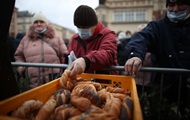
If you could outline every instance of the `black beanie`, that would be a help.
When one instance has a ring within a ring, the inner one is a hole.
[[[166,8],[171,1],[171,3],[174,2],[179,2],[183,3],[188,4],[190,5],[190,0],[166,0]]]
[[[94,10],[90,7],[86,5],[81,5],[75,10],[74,17],[74,25],[77,26],[88,27],[96,25],[98,23],[97,16]]]

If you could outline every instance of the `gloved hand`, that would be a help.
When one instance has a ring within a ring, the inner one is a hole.
[[[140,58],[136,57],[131,57],[133,58],[128,59],[125,64],[124,69],[125,67],[125,71],[127,75],[135,76],[140,69],[142,65],[142,60]]]
[[[70,71],[71,69],[70,77],[71,79],[75,79],[77,75],[83,73],[85,71],[86,65],[84,58],[80,57],[81,58],[76,59],[71,65],[69,69]]]
[[[73,62],[73,60],[74,62],[77,58],[74,53],[74,51],[71,51],[68,57],[68,65],[67,69],[70,67]]]

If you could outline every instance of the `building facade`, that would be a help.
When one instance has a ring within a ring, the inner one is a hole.
[[[12,37],[17,37],[15,36],[19,33],[26,33],[29,29],[30,26],[32,22],[32,18],[34,15],[34,14],[27,11],[28,10],[24,11],[18,11],[18,9],[16,8],[14,8],[14,12],[13,13],[11,22],[10,26],[9,33]],[[55,28],[58,35],[64,40],[64,39],[68,39],[70,40],[73,35],[75,32],[75,31],[64,27],[57,24],[53,23],[49,21],[54,27]]]
[[[18,28],[17,21],[17,15],[18,9],[16,8],[14,8],[12,15],[12,17],[9,30],[9,35],[12,37],[16,37],[18,30],[17,26]]]
[[[162,18],[165,14],[166,8],[165,4],[165,0],[99,0],[99,5],[96,9],[96,11],[99,21],[109,28],[115,31],[116,33],[120,31],[125,31],[129,30],[133,33],[135,33],[139,24],[145,24],[153,20],[156,20]]]
[[[52,24],[56,30],[56,33],[63,39],[69,39],[70,40],[72,36],[73,36],[75,32],[73,30],[66,28],[54,23],[52,23]]]
[[[32,18],[34,14],[31,13],[27,11],[19,11],[17,15],[17,19],[18,23],[17,21],[18,27],[18,33],[26,33],[28,30],[32,22]]]

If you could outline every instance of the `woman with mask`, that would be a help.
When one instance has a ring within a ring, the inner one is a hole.
[[[127,44],[125,52],[126,52],[126,56],[130,56],[129,57],[125,64],[125,70],[128,75],[135,75],[140,68],[145,58],[146,52],[150,52],[154,54],[156,58],[156,66],[166,68],[181,68],[190,69],[190,12],[190,0],[166,0],[166,4],[167,10],[166,16],[160,20],[149,22],[147,26],[141,31],[136,34],[132,37],[130,42]],[[163,77],[163,82],[164,88],[168,89],[162,94],[171,102],[177,102],[178,89],[180,76],[178,73],[166,73]],[[183,74],[182,79],[181,95],[180,99],[181,103],[180,107],[181,111],[180,111],[182,115],[185,109],[183,108],[187,107],[187,99],[186,101],[187,93],[187,79],[190,79],[190,75]],[[154,85],[158,84],[160,85],[161,78],[161,74],[156,74],[154,81]]]
[[[16,62],[40,63],[53,63],[57,64],[64,63],[64,55],[67,51],[67,48],[63,40],[57,35],[55,30],[48,22],[47,18],[41,13],[38,13],[34,15],[32,19],[32,23],[28,31],[28,32],[21,41],[15,53],[15,58]],[[44,84],[52,80],[51,78],[52,72],[52,68],[40,68],[40,69],[36,67],[28,67],[28,72],[27,76],[32,78],[29,82],[29,88],[33,88],[40,85]],[[18,67],[18,71],[21,75],[26,73],[26,68],[24,67]],[[53,70],[53,74],[57,74],[61,72],[59,68],[54,68]]]
[[[86,5],[81,5],[75,10],[74,15],[74,25],[77,27],[78,33],[73,36],[69,46],[68,54],[72,51],[73,51],[77,58],[71,65],[69,68],[71,71],[70,78],[75,78],[77,74],[83,73],[84,72],[88,73],[92,73],[96,70],[96,73],[110,73],[105,71],[101,71],[102,68],[113,65],[117,65],[117,53],[116,36],[115,32],[109,29],[99,22],[98,21],[95,11],[90,7]]]

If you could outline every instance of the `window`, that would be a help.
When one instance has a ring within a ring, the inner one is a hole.
[[[145,16],[145,10],[137,10],[136,13],[136,20],[139,21],[145,21],[146,17],[145,19],[146,14]]]
[[[118,22],[122,22],[123,20],[123,11],[121,10],[117,10],[119,11],[115,11],[114,14],[114,18],[115,20],[113,21]]]
[[[146,19],[146,10],[142,9],[134,10],[130,9],[132,10],[115,10],[114,13],[114,22],[134,22],[145,21]]]
[[[102,15],[102,22],[105,22],[106,20],[106,16],[104,15]]]
[[[134,21],[134,17],[135,19],[134,15],[134,11],[133,10],[129,10],[125,12],[125,20],[123,21],[127,22],[131,22]]]

